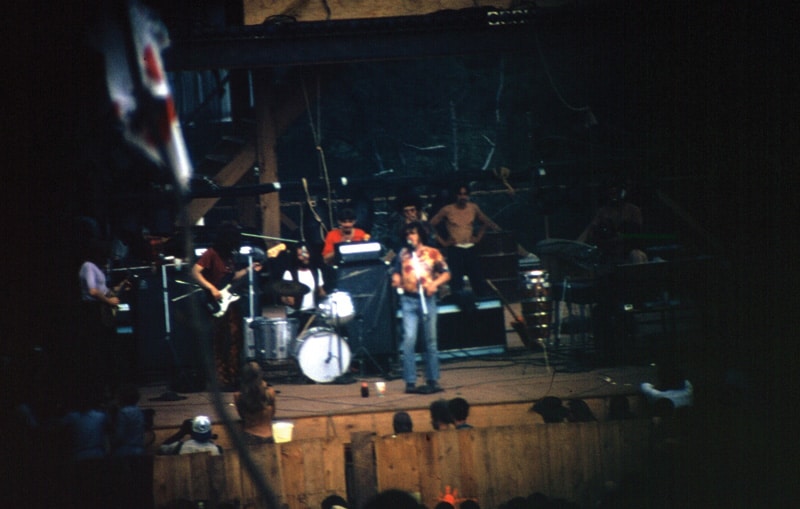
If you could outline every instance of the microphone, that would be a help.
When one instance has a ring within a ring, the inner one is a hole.
[[[406,242],[406,247],[411,253],[415,252],[416,248],[413,243],[412,243],[409,241]]]

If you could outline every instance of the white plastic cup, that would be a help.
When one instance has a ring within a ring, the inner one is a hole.
[[[294,424],[287,422],[274,422],[272,425],[273,432],[273,436],[276,443],[285,443],[291,441]]]
[[[384,396],[386,390],[386,386],[385,382],[381,381],[377,382],[375,382],[376,390],[379,396]]]

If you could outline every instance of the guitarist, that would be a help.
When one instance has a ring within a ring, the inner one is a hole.
[[[238,270],[235,266],[236,256],[241,245],[241,234],[238,225],[232,222],[222,222],[219,227],[214,244],[201,255],[192,268],[193,277],[202,288],[206,290],[213,302],[222,303],[226,295],[225,286],[242,278],[248,273],[249,266]],[[239,372],[240,354],[243,344],[243,318],[240,308],[231,304],[221,316],[213,318],[213,341],[214,359],[218,383],[223,390],[234,390],[237,385]],[[259,272],[263,266],[260,262],[254,262],[252,268]]]
[[[120,350],[117,344],[116,324],[114,322],[114,312],[121,302],[117,295],[121,290],[129,285],[127,279],[110,289],[105,273],[100,267],[107,263],[110,255],[110,243],[97,239],[91,239],[86,244],[83,262],[78,273],[80,285],[81,310],[79,323],[80,341],[76,363],[76,373],[80,373],[88,378],[83,381],[96,390],[106,391],[110,395],[116,390],[123,360],[118,359]]]

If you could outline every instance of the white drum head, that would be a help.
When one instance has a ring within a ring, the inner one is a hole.
[[[319,306],[322,316],[328,324],[335,326],[346,324],[354,318],[355,314],[355,310],[353,302],[349,293],[341,291],[335,291],[330,294],[321,302]]]
[[[313,328],[297,339],[297,348],[296,357],[302,372],[312,380],[319,383],[330,383],[348,371],[351,360],[351,353],[347,343],[338,336],[333,330],[322,328]],[[338,361],[341,353],[341,362]]]

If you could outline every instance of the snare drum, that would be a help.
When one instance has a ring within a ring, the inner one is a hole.
[[[269,319],[261,317],[253,319],[250,326],[254,331],[254,338],[255,348],[254,357],[256,361],[265,360],[283,360],[287,359],[292,349],[292,345],[296,336],[298,327],[297,319],[291,318],[275,318]]]
[[[326,383],[331,382],[345,373],[349,368],[351,360],[351,352],[346,342],[336,334],[334,330],[323,327],[315,327],[298,337],[295,346],[295,356],[302,372],[312,380],[319,383]]]
[[[341,291],[334,291],[325,298],[319,305],[320,312],[323,319],[330,325],[335,326],[344,325],[353,319],[355,315],[355,310],[353,302],[349,293]]]

